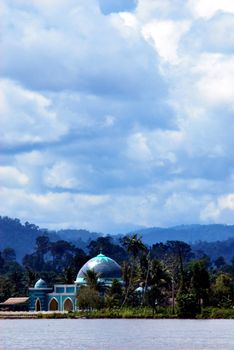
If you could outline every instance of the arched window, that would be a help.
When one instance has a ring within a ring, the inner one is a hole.
[[[72,300],[69,298],[67,298],[64,302],[64,311],[73,311],[74,308]]]
[[[35,311],[41,311],[41,304],[40,299],[37,299],[35,305]]]
[[[58,309],[58,301],[54,298],[50,300],[48,309],[51,311],[57,311]]]

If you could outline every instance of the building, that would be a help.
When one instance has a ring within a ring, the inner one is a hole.
[[[33,288],[29,288],[29,311],[75,311],[77,308],[77,294],[81,286],[86,285],[85,275],[88,270],[94,270],[98,275],[98,282],[104,287],[111,286],[113,279],[118,279],[122,284],[121,273],[121,267],[112,259],[101,253],[87,262],[80,270],[77,275],[76,281],[72,284],[55,284],[52,288],[48,287],[45,281],[41,279],[38,280]]]
[[[27,297],[10,297],[12,298],[8,298],[5,302],[1,303],[0,304],[0,310],[5,311],[28,311],[28,304],[29,298]]]

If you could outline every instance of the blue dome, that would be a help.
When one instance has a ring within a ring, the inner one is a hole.
[[[47,284],[46,283],[43,279],[40,279],[35,283],[34,288],[39,289],[47,288]]]
[[[95,257],[89,260],[79,271],[75,282],[79,284],[84,284],[85,282],[85,275],[88,270],[93,270],[94,272],[98,274],[98,279],[105,282],[105,280],[120,279],[122,274],[121,273],[121,268],[119,264],[117,263],[112,259],[108,257],[103,254],[100,254]]]

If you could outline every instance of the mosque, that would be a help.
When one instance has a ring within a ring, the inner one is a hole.
[[[53,287],[49,288],[44,280],[40,279],[37,281],[33,288],[29,288],[29,300],[28,298],[29,311],[75,311],[77,308],[77,294],[81,286],[86,285],[85,275],[88,270],[94,270],[98,275],[98,282],[104,287],[111,286],[113,279],[117,279],[122,284],[121,273],[121,268],[119,264],[112,259],[101,253],[85,263],[78,273],[74,284],[55,284]]]

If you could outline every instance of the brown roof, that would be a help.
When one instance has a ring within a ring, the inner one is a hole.
[[[26,303],[29,299],[28,297],[10,297],[12,298],[8,298],[5,302],[1,303],[0,304],[1,305],[13,305],[22,304]]]

